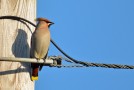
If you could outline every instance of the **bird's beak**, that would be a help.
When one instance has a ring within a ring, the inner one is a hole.
[[[48,28],[49,27],[54,24],[53,22],[49,22],[48,24]]]
[[[51,22],[49,23],[52,25],[55,23]]]

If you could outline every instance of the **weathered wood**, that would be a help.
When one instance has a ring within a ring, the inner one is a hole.
[[[9,20],[0,20],[0,57],[22,57],[24,58],[29,57],[29,52],[31,33],[28,27],[23,23],[13,20]],[[10,62],[0,61],[0,90],[34,90],[34,83],[30,78],[30,64],[28,63]],[[0,0],[0,16],[9,15],[22,17],[27,19],[33,22],[36,17],[36,0]],[[34,29],[34,27],[30,25],[31,30],[33,31]]]

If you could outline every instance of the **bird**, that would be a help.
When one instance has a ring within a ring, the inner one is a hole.
[[[31,45],[30,54],[30,58],[36,58],[37,60],[37,61],[41,59],[45,60],[47,57],[49,47],[50,43],[50,33],[49,28],[53,23],[54,25],[54,23],[45,18],[37,18],[36,21],[38,21],[37,26],[35,29],[35,30],[32,35],[31,40]],[[43,66],[43,64],[31,63],[31,69],[32,67],[31,71],[32,69],[31,74],[31,79],[32,81],[37,80],[38,80],[38,74],[39,70],[41,70]]]

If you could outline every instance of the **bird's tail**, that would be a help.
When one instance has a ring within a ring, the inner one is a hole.
[[[38,76],[39,68],[40,64],[32,63],[31,64],[32,70],[31,74],[32,72],[31,78],[32,82],[34,80],[38,80]]]

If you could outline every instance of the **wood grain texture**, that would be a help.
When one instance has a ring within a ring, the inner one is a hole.
[[[34,27],[30,25],[27,27],[24,23],[13,20],[9,20],[8,18],[7,20],[3,19],[5,20],[0,20],[0,57],[25,57],[23,58],[29,57],[29,53],[30,45],[31,34],[30,30],[33,31],[34,29]],[[30,78],[30,74],[31,68],[29,63],[10,62],[1,61],[0,64],[0,90],[34,90],[34,83]],[[33,22],[36,17],[36,0],[0,0],[0,16],[9,15],[22,17],[27,19]],[[30,26],[30,29],[29,28]]]

